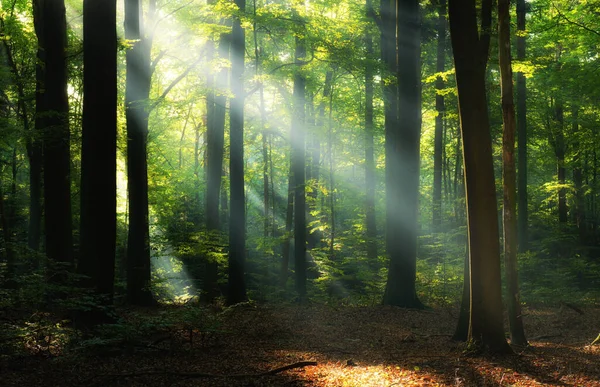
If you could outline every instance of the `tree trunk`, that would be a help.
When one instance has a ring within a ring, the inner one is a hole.
[[[519,252],[526,252],[528,249],[528,206],[527,183],[527,127],[526,80],[525,75],[521,72],[517,72],[516,76],[517,94],[517,104],[516,108],[517,118],[518,164],[518,179],[517,183],[518,205],[518,243]],[[517,60],[521,61],[525,60],[526,50],[526,39],[523,34],[526,28],[526,4],[525,0],[517,0],[517,30],[519,33],[516,40],[517,56]]]
[[[219,206],[222,177],[224,150],[224,141],[226,106],[225,88],[228,69],[224,66],[215,77],[211,77],[209,88],[212,87],[207,96],[207,108],[206,183],[206,198],[205,219],[208,236],[212,241],[211,245],[218,243],[221,228]],[[208,256],[203,281],[203,297],[205,301],[211,302],[219,295],[218,282],[218,263],[212,258]],[[218,49],[218,54],[221,59],[227,59],[229,47],[229,34],[221,34]],[[211,41],[210,45],[215,46]]]
[[[288,179],[287,199],[285,223],[285,231],[282,246],[282,262],[280,276],[280,285],[282,289],[285,289],[287,283],[289,266],[290,248],[291,233],[293,224],[294,204],[294,184],[293,171],[290,162],[290,167]]]
[[[67,91],[67,76],[66,61],[67,33],[64,0],[41,1],[38,5],[41,9],[41,25],[43,49],[45,58],[44,79],[44,101],[42,105],[44,110],[38,113],[43,117],[44,129],[43,156],[46,247],[46,254],[51,262],[62,264],[57,270],[62,271],[66,268],[71,269],[73,265],[72,238],[72,223],[70,169],[70,136],[68,115],[69,111]],[[65,281],[66,277],[62,275],[51,276],[57,281]]]
[[[396,83],[399,98],[398,115],[394,114],[397,124],[393,126],[386,121],[386,167],[387,253],[390,259],[387,282],[383,302],[384,304],[410,308],[423,308],[415,290],[416,272],[418,200],[419,192],[420,144],[421,119],[420,94],[420,33],[419,4],[417,0],[399,0],[397,4],[398,14],[396,27],[393,20],[390,24],[393,28],[388,35],[393,36],[396,29],[399,37],[397,57],[402,58],[397,64]],[[391,63],[396,62],[394,53]],[[391,70],[390,61],[387,70]]]
[[[444,96],[440,93],[445,87],[445,83],[442,77],[438,76],[436,80],[436,109],[437,113],[435,121],[434,148],[434,178],[433,187],[432,228],[433,232],[441,232],[442,195],[442,168],[443,146],[444,146],[443,137],[445,109],[445,105]],[[437,46],[436,72],[440,73],[445,71],[446,30],[446,0],[439,0],[438,7]]]
[[[227,304],[231,305],[247,300],[245,280],[245,257],[246,253],[245,234],[245,225],[246,221],[245,210],[244,171],[244,90],[243,76],[244,68],[245,44],[244,30],[241,25],[240,17],[236,16],[233,20],[233,24],[231,36],[231,89],[232,97],[230,103],[230,214],[229,235],[230,247],[229,256]],[[241,12],[245,11],[245,0],[235,0],[236,5]]]
[[[499,47],[499,62],[501,77],[501,88],[503,127],[503,220],[505,273],[507,286],[507,301],[511,343],[522,347],[528,344],[524,332],[517,272],[517,229],[516,206],[516,177],[514,148],[516,127],[513,97],[513,83],[511,57],[510,30],[510,0],[498,0]]]
[[[576,225],[578,229],[581,242],[585,243],[587,235],[586,218],[585,193],[583,185],[582,162],[579,138],[580,135],[578,118],[579,114],[579,108],[575,103],[572,107],[573,133],[575,140],[573,147],[575,153],[573,157],[573,162],[574,166],[573,173],[573,179],[575,191],[575,215]]]
[[[150,290],[151,272],[149,234],[147,152],[148,126],[149,111],[147,103],[149,97],[151,82],[150,57],[152,41],[152,35],[142,36],[140,32],[141,28],[141,11],[140,0],[125,0],[125,35],[127,39],[135,42],[132,48],[126,52],[126,94],[125,98],[126,110],[127,138],[127,166],[128,182],[129,222],[127,264],[127,292],[128,302],[135,305],[149,305],[153,303],[153,297]],[[152,18],[155,10],[155,0],[150,0],[147,25]]]
[[[117,65],[116,0],[85,0],[83,13],[84,59],[82,155],[81,166],[81,215],[79,272],[90,279],[88,283],[104,300],[107,304],[113,303],[116,239],[117,163]]]
[[[373,104],[374,90],[375,58],[374,54],[373,39],[370,29],[370,24],[367,24],[365,34],[366,59],[365,72],[365,180],[366,188],[365,211],[366,241],[366,247],[367,259],[370,265],[376,264],[377,256],[377,234],[375,204],[376,178],[376,169],[374,157],[374,108]],[[372,11],[372,0],[366,0],[367,17]]]
[[[307,278],[306,267],[306,214],[305,185],[305,131],[304,127],[305,121],[305,79],[302,69],[306,55],[306,49],[304,37],[297,35],[295,42],[296,46],[295,51],[295,66],[293,97],[293,113],[291,134],[292,148],[291,166],[294,184],[294,248],[295,282],[296,291],[301,302],[305,300],[306,296],[306,282]]]
[[[498,229],[495,184],[485,84],[485,72],[489,48],[489,30],[491,15],[491,1],[485,0],[482,4],[482,33],[480,38],[478,30],[475,0],[449,0],[449,21],[456,73],[463,145],[463,159],[465,174],[469,239],[471,299],[469,333],[468,337],[471,342],[485,351],[497,353],[511,352],[504,336],[501,289],[499,233]]]
[[[552,140],[554,144],[554,148],[557,165],[557,174],[559,187],[558,192],[558,219],[560,225],[566,225],[568,218],[568,214],[566,196],[566,188],[563,187],[566,183],[566,172],[565,165],[566,145],[564,135],[564,111],[562,102],[558,98],[555,102],[555,119],[557,127]]]

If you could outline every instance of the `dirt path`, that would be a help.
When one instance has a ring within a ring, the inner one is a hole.
[[[48,359],[29,358],[1,366],[0,386],[201,386],[383,386],[600,386],[600,346],[587,346],[600,333],[600,309],[586,309],[584,316],[568,309],[546,309],[526,310],[526,329],[532,346],[516,355],[502,358],[483,358],[470,356],[450,338],[457,317],[453,310],[415,311],[384,307],[335,307],[325,306],[290,307],[248,307],[235,308],[225,313],[222,325],[217,332],[201,334],[193,331],[191,343],[187,331],[172,332],[172,337],[148,348],[128,348],[118,353]],[[287,365],[305,361],[317,361],[317,366],[310,365],[263,376],[256,375]],[[218,375],[238,375],[227,379]]]

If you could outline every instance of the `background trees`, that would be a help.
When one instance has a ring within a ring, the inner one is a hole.
[[[232,303],[252,299],[367,300],[411,307],[456,303],[461,293],[468,219],[471,262],[481,263],[482,273],[471,267],[474,296],[499,288],[499,230],[495,230],[496,198],[500,197],[502,104],[495,33],[486,44],[493,14],[486,11],[482,37],[460,28],[474,43],[465,48],[448,46],[445,2],[357,1],[292,3],[274,1],[189,3],[181,1],[126,1],[123,21],[119,16],[116,29],[94,18],[81,20],[82,5],[52,1],[28,3],[20,0],[2,4],[2,91],[0,103],[1,278],[18,286],[47,286],[30,278],[19,284],[19,271],[47,275],[47,262],[63,262],[89,277],[100,273],[87,263],[105,261],[107,285],[114,266],[116,302],[127,288],[128,302],[138,304],[202,295],[209,301],[224,295]],[[556,302],[557,297],[589,300],[596,292],[599,273],[595,245],[598,240],[597,74],[598,23],[588,12],[597,2],[581,4],[536,0],[528,7],[521,2],[508,11],[519,16],[517,30],[510,37],[516,54],[518,182],[520,242],[518,264],[524,301]],[[465,87],[460,61],[471,56],[475,45],[479,52]],[[92,45],[107,51],[96,60],[81,54]],[[474,10],[460,3],[453,15],[474,17]],[[480,114],[461,140],[459,123],[469,127],[468,116]],[[117,47],[100,28],[123,37]],[[494,317],[501,311],[498,294],[493,293]],[[106,161],[92,155],[102,143]],[[82,283],[74,278],[63,278],[72,285]]]

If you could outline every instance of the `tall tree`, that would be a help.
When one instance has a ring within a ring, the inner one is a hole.
[[[436,91],[435,101],[437,114],[435,120],[434,149],[434,170],[433,193],[432,222],[432,228],[434,232],[439,232],[441,228],[442,198],[442,175],[443,139],[445,115],[445,103],[442,91],[445,87],[445,83],[442,76],[438,75],[435,85]],[[446,37],[446,27],[447,23],[446,19],[447,7],[446,0],[438,0],[437,44],[436,65],[436,72],[440,73],[444,72],[445,66]]]
[[[528,218],[527,171],[527,105],[526,100],[527,94],[526,79],[523,72],[516,72],[517,104],[516,108],[517,122],[518,160],[518,179],[517,183],[518,205],[518,244],[519,252],[524,252],[528,250]],[[525,0],[516,0],[517,16],[517,35],[516,44],[517,60],[521,61],[525,60],[526,52],[526,39],[525,35],[526,25],[526,4]]]
[[[148,103],[151,81],[150,57],[152,38],[150,29],[142,34],[141,16],[142,12],[139,0],[125,0],[125,37],[134,44],[126,53],[126,91],[125,95],[127,134],[127,168],[128,182],[129,224],[127,252],[127,291],[128,301],[133,304],[146,305],[153,303],[153,298],[149,288],[151,275],[149,236],[147,148],[149,108]],[[147,23],[154,13],[156,4],[155,0],[150,0],[149,5]]]
[[[365,181],[366,189],[365,212],[366,240],[367,258],[370,263],[374,263],[377,258],[377,232],[375,208],[375,196],[376,186],[375,175],[376,171],[374,157],[374,107],[373,103],[374,91],[375,58],[374,56],[373,37],[371,31],[371,24],[367,23],[365,31],[366,64],[365,65]],[[366,16],[370,17],[373,7],[372,0],[366,0]]]
[[[83,36],[84,62],[83,79],[84,83],[81,184],[81,215],[79,272],[91,278],[90,284],[101,295],[106,296],[108,302],[112,301],[114,281],[116,238],[116,200],[117,118],[117,63],[116,0],[85,0],[83,7]]]
[[[397,125],[389,125],[386,116],[386,188],[387,228],[387,253],[390,260],[386,287],[383,302],[388,305],[415,308],[424,307],[416,295],[417,216],[418,208],[420,156],[421,110],[420,103],[421,82],[420,71],[420,35],[419,2],[415,0],[400,0],[395,3],[391,1],[387,11],[390,15],[394,14],[393,8],[398,9],[398,16],[389,22],[391,30],[385,35],[392,37],[392,43],[385,49],[392,51],[390,63],[394,63],[397,57],[403,59],[396,63],[396,84],[398,99],[398,111],[392,113]],[[393,44],[397,27],[397,54]]]
[[[241,17],[245,10],[245,0],[235,0],[238,14],[234,16],[231,37],[231,91],[233,96],[230,102],[230,216],[229,233],[230,241],[227,303],[231,305],[247,300],[245,281],[245,257],[246,253],[245,228],[246,223],[245,206],[244,177],[244,85],[243,80],[245,48],[245,34],[244,29],[241,25]]]
[[[471,296],[469,330],[468,339],[483,350],[498,353],[511,352],[504,336],[501,290],[499,231],[497,221],[496,194],[492,154],[492,146],[488,113],[485,76],[489,47],[492,4],[490,0],[483,0],[482,5],[482,26],[480,35],[477,23],[476,4],[475,0],[449,0],[449,21],[456,73],[463,148],[463,162],[465,177],[469,243],[470,283]]]
[[[36,9],[41,10],[38,20],[41,34],[38,39],[43,45],[44,56],[43,105],[43,111],[37,111],[38,116],[43,117],[44,132],[43,139],[43,156],[44,186],[46,253],[50,261],[71,266],[73,262],[72,245],[72,222],[70,172],[70,134],[68,117],[67,74],[66,62],[67,32],[64,0],[40,0],[35,3]]]
[[[216,241],[221,230],[219,205],[222,177],[224,150],[224,135],[226,108],[226,101],[225,90],[228,72],[227,68],[223,66],[215,76],[209,75],[209,90],[206,100],[207,106],[206,161],[206,207],[205,214],[206,228],[210,238]],[[207,301],[211,301],[218,296],[218,264],[210,257],[205,269],[203,285],[204,297]],[[227,58],[229,49],[229,34],[221,34],[218,46],[218,54],[221,59]],[[209,42],[209,60],[214,54],[214,42]]]
[[[296,35],[295,44],[295,67],[293,91],[293,110],[291,135],[292,146],[291,167],[294,186],[294,249],[295,283],[300,302],[304,300],[306,296],[306,208],[305,185],[305,89],[306,80],[302,68],[306,55],[306,44],[303,31]]]
[[[516,206],[516,176],[514,151],[516,126],[515,117],[515,111],[513,99],[513,85],[510,34],[510,0],[498,0],[499,55],[499,64],[501,76],[501,90],[503,125],[503,228],[505,273],[507,285],[507,297],[509,324],[512,344],[523,346],[527,345],[523,325],[520,301],[520,295],[517,274],[517,229]]]

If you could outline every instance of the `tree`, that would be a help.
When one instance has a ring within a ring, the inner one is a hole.
[[[439,232],[441,227],[442,193],[443,141],[445,106],[444,97],[441,93],[445,86],[445,82],[440,74],[436,79],[436,91],[435,102],[437,114],[435,120],[434,155],[433,199],[432,216],[432,228],[434,232]],[[444,72],[445,66],[446,37],[446,0],[438,0],[437,44],[436,72],[440,73]]]
[[[152,35],[141,35],[141,11],[140,0],[125,0],[125,37],[134,45],[126,52],[127,72],[125,101],[127,129],[127,162],[129,217],[129,226],[127,252],[127,288],[128,302],[132,304],[148,305],[153,303],[153,298],[149,288],[151,272],[149,235],[147,149],[149,109],[148,104],[151,81],[150,53],[151,51]],[[148,20],[152,18],[156,5],[155,0],[149,0]]]
[[[209,75],[208,85],[209,89],[206,100],[207,105],[206,164],[206,213],[205,217],[206,227],[209,237],[216,243],[221,229],[219,209],[219,198],[221,187],[224,151],[224,135],[226,108],[226,97],[224,92],[228,72],[227,67],[222,67],[216,76]],[[218,264],[210,257],[205,269],[203,287],[205,300],[212,301],[218,294]],[[229,34],[221,34],[218,46],[218,55],[223,59],[228,56],[229,44]],[[208,44],[210,48],[210,56],[214,55],[214,44],[211,40]]]
[[[294,186],[294,250],[295,284],[300,301],[304,301],[306,296],[306,208],[305,185],[305,85],[306,80],[301,68],[306,56],[306,44],[301,32],[295,37],[295,67],[293,93],[293,108],[291,138],[292,145],[291,166],[292,179]]]
[[[463,162],[465,173],[469,244],[470,280],[471,299],[469,332],[468,339],[483,350],[495,353],[511,352],[504,336],[501,291],[499,234],[497,221],[496,195],[485,83],[485,73],[489,49],[489,40],[491,20],[491,1],[485,0],[482,4],[482,26],[480,35],[477,24],[476,5],[474,0],[449,0],[449,22],[456,74],[463,146]]]
[[[116,187],[117,133],[117,59],[116,0],[85,0],[83,17],[84,27],[84,84],[81,189],[81,216],[79,272],[92,279],[89,283],[99,294],[107,298],[106,302],[111,302],[114,289],[115,254],[116,244]]]
[[[528,206],[527,183],[527,96],[526,78],[523,72],[516,72],[517,100],[516,112],[517,116],[518,166],[518,179],[517,183],[518,205],[518,243],[519,252],[524,252],[528,250]],[[526,48],[526,39],[524,35],[526,27],[526,4],[525,0],[517,0],[517,40],[516,44],[517,54],[517,60],[521,61],[525,60]]]
[[[72,242],[72,223],[70,173],[70,136],[68,116],[69,110],[67,91],[66,49],[67,45],[67,30],[64,0],[52,0],[48,1],[37,1],[33,4],[38,13],[36,29],[39,41],[44,52],[43,87],[43,97],[42,109],[35,112],[43,121],[43,166],[44,174],[45,238],[46,253],[50,261],[71,268],[73,263]],[[53,278],[59,281],[64,280],[64,276],[59,275]]]
[[[373,39],[371,32],[371,27],[368,23],[365,30],[366,65],[365,66],[365,181],[366,189],[365,212],[366,240],[367,258],[371,264],[377,259],[377,232],[375,206],[375,196],[376,186],[375,175],[376,171],[374,157],[374,108],[373,104],[374,90],[374,73],[375,75]],[[372,12],[373,5],[371,0],[366,0],[366,16],[369,17]]]
[[[241,13],[245,12],[245,0],[235,0],[239,14],[234,16],[231,37],[231,92],[233,96],[230,103],[230,206],[229,243],[230,247],[229,254],[229,272],[227,302],[232,305],[246,300],[245,269],[245,257],[246,253],[245,230],[246,223],[244,181],[244,99],[245,101],[243,82],[245,47],[245,34],[244,29],[241,25]]]
[[[382,41],[382,45],[386,44],[386,60],[388,71],[397,69],[394,87],[398,96],[398,111],[386,112],[386,173],[387,251],[390,261],[386,286],[383,302],[387,305],[415,308],[423,307],[416,294],[417,214],[418,210],[421,114],[420,101],[420,37],[419,4],[417,0],[400,0],[395,3],[391,1],[386,11],[392,18],[385,23],[390,30],[385,35],[385,39],[395,36],[395,20],[398,20],[397,57],[403,59],[396,62],[396,51],[393,37],[391,43]],[[393,16],[395,6],[398,11],[397,19]],[[396,97],[389,91],[391,99]]]
[[[509,324],[512,344],[523,346],[528,344],[524,332],[520,301],[520,295],[517,276],[517,229],[516,206],[516,176],[514,151],[516,126],[515,117],[515,111],[513,99],[513,84],[510,37],[510,0],[498,0],[499,51],[499,59],[501,78],[501,90],[503,125],[503,223],[505,271],[507,286],[507,297]]]

